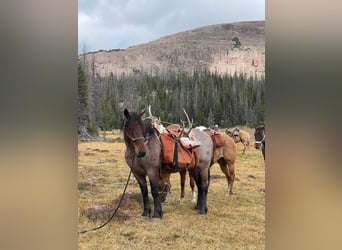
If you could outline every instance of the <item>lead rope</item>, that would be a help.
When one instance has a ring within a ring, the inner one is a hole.
[[[114,217],[118,210],[120,206],[126,191],[127,187],[128,186],[132,171],[134,165],[135,153],[133,156],[132,163],[132,167],[130,167],[130,170],[128,178],[122,195],[116,208],[110,218],[103,224],[97,227],[91,229],[85,230],[79,232],[77,233],[82,234],[90,231],[94,231],[100,229],[110,222],[113,217]]]

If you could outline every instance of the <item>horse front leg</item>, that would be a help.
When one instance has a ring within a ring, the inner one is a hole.
[[[182,202],[184,201],[185,193],[185,184],[186,174],[186,170],[187,169],[183,168],[179,171],[180,177],[181,190],[180,201]]]
[[[151,181],[151,178],[150,181],[151,191],[154,203],[154,212],[152,218],[152,219],[156,221],[162,219],[162,215],[163,216],[161,203],[158,197],[159,193],[159,189],[158,182],[156,181]]]
[[[147,186],[146,177],[136,176],[135,176],[138,182],[141,192],[143,200],[143,211],[141,215],[143,219],[148,219],[150,216],[150,210],[148,196],[148,190]]]

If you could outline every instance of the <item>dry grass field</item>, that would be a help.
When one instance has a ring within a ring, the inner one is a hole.
[[[125,196],[115,217],[102,229],[78,235],[79,249],[265,249],[265,167],[262,157],[261,152],[254,149],[254,129],[240,127],[251,134],[251,145],[247,157],[242,154],[242,143],[237,144],[236,179],[234,186],[234,195],[228,199],[226,196],[227,182],[217,163],[211,167],[211,180],[208,195],[208,214],[204,216],[199,215],[191,201],[191,190],[187,178],[185,200],[182,204],[179,200],[180,190],[180,178],[178,173],[172,174],[171,179],[172,186],[167,203],[163,204],[163,218],[161,222],[153,222],[139,218],[142,211],[142,200],[139,187],[132,175]],[[106,138],[116,139],[115,141],[85,142],[78,142],[78,203],[79,207],[78,230],[80,231],[93,228],[102,224],[116,207],[123,191],[129,174],[129,169],[124,159],[125,146],[119,131],[106,131]]]

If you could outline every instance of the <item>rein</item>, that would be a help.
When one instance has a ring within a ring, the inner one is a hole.
[[[132,167],[130,167],[130,170],[128,178],[122,195],[116,208],[111,216],[106,222],[99,226],[91,229],[85,230],[79,232],[77,233],[82,234],[90,231],[94,231],[100,229],[110,222],[117,212],[120,206],[126,191],[127,187],[128,186],[131,175],[134,165],[135,155],[133,155],[132,163]]]

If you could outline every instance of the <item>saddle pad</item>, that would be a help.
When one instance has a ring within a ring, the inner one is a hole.
[[[224,146],[224,140],[223,133],[221,132],[217,132],[213,130],[209,129],[210,130],[205,130],[206,133],[211,136],[211,138],[215,146],[216,147],[220,147]]]
[[[216,147],[220,147],[224,146],[224,138],[222,133],[218,133],[216,132],[212,135],[212,139]]]

